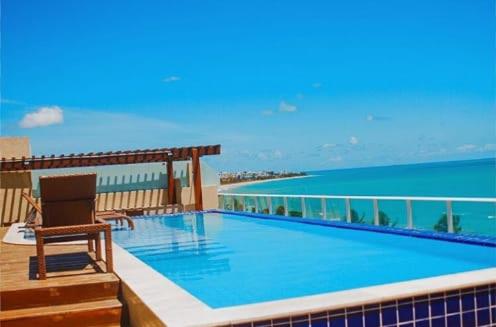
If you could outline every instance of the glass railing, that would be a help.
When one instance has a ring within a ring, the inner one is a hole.
[[[496,237],[496,198],[437,197],[397,196],[353,196],[307,195],[244,194],[229,193],[221,192],[219,196],[219,209],[294,217],[309,218],[365,224],[453,233],[473,234],[478,235]]]

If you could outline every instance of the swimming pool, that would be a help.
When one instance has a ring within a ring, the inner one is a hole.
[[[300,223],[292,221],[265,219],[225,213],[199,213],[172,216],[155,216],[135,220],[136,227],[135,231],[120,230],[113,233],[114,241],[137,258],[213,309],[327,293],[420,279],[496,267],[496,247],[483,246],[350,229]]]

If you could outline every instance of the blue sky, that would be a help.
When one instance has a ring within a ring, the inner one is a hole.
[[[141,1],[1,0],[1,121],[2,135],[22,135],[31,137],[33,154],[47,154],[221,143],[223,155],[207,159],[220,170],[283,169],[306,170],[492,157],[496,150],[494,4],[491,0],[385,1]]]

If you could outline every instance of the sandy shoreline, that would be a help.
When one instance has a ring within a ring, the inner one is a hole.
[[[258,180],[245,182],[236,183],[220,185],[218,189],[220,191],[226,191],[234,188],[252,184],[256,184],[268,182],[284,180],[312,177],[316,175],[305,175],[303,176],[298,176],[279,178],[274,178],[262,180]]]

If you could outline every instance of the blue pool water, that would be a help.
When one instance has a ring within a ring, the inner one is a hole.
[[[216,308],[290,298],[435,276],[492,267],[496,266],[496,248],[386,234],[285,221],[262,219],[230,214],[209,213],[205,214],[189,214],[170,217],[158,216],[134,220],[137,228],[133,231],[122,230],[113,232],[114,241],[147,264],[211,307]]]

